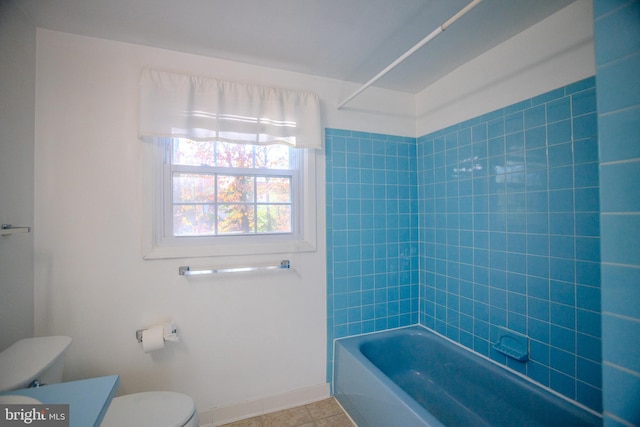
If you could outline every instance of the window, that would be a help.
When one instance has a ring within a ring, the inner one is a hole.
[[[144,258],[196,257],[266,253],[279,253],[315,250],[315,156],[313,150],[297,149],[282,145],[261,146],[214,141],[196,141],[184,138],[161,138],[147,144],[149,178],[145,180],[146,210],[151,221],[146,233]]]
[[[315,93],[251,85],[147,69],[142,72],[140,84],[140,109],[138,131],[145,148],[144,208],[145,212],[143,250],[145,258],[185,257],[294,252],[315,250],[315,191],[316,175],[314,150],[322,148],[322,137],[318,97]]]
[[[299,207],[294,202],[294,193],[299,181],[295,149],[282,145],[261,146],[209,141],[203,142],[180,138],[167,140],[164,174],[164,199],[171,202],[166,204],[163,223],[165,236],[180,237],[196,236],[200,237],[238,235],[297,235]]]

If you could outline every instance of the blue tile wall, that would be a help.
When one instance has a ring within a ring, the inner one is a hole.
[[[493,326],[504,325],[530,334],[532,360],[524,371],[530,376],[598,410],[597,387],[603,387],[605,426],[638,425],[640,416],[636,402],[640,394],[639,337],[640,264],[636,247],[639,211],[635,182],[640,181],[640,140],[640,103],[624,85],[638,85],[638,78],[623,80],[615,71],[622,61],[639,76],[637,62],[638,26],[623,30],[637,42],[614,43],[601,40],[621,29],[630,16],[639,16],[637,2],[596,1],[596,50],[598,62],[598,99],[603,98],[596,126],[593,122],[593,82],[589,80],[535,98],[546,103],[546,152],[544,148],[540,108],[526,112],[538,104],[533,99],[432,135],[421,138],[418,143],[420,224],[419,239],[423,265],[420,321],[495,359],[488,344]],[[333,203],[339,223],[346,220],[346,185],[360,172],[365,179],[349,189],[350,197],[385,200],[381,188],[371,197],[370,171],[347,172],[346,168],[387,169],[386,159],[370,157],[368,143],[387,140],[408,142],[394,137],[327,130],[328,182],[329,349],[334,337],[415,322],[415,279],[411,279],[411,297],[405,299],[409,314],[387,316],[383,302],[370,304],[389,295],[388,290],[372,294],[366,290],[368,285],[334,289],[333,261],[352,263],[356,248],[347,249],[356,237],[344,241],[346,228],[333,229]],[[459,168],[456,187],[446,168],[477,154],[480,165],[499,166],[495,159],[505,160],[504,181],[485,181],[498,173],[487,172],[487,179],[463,178],[469,167]],[[370,275],[369,259],[376,257],[382,269],[383,250],[379,248],[370,256],[362,249],[363,265],[347,267],[347,277]],[[354,151],[347,157],[346,138],[364,139],[360,164]],[[525,174],[515,169],[506,173],[506,166],[518,167],[508,146],[524,152]],[[602,225],[594,215],[600,208],[595,164],[600,159]],[[633,52],[611,57],[621,45],[632,45]],[[361,220],[363,230],[370,230],[370,217]],[[600,143],[599,157],[597,139],[590,137],[597,125]],[[601,254],[597,236],[602,235],[602,266],[597,261]],[[354,216],[348,224],[356,231],[358,221]],[[600,321],[599,293],[604,313]],[[572,164],[569,155],[568,142],[572,142]],[[374,227],[387,226],[378,219]],[[337,143],[335,152],[331,144],[335,136]],[[546,167],[548,172],[530,174]]]
[[[417,203],[415,138],[409,138],[332,129],[325,129],[326,168],[327,271],[328,343],[327,382],[332,380],[333,339],[342,337],[418,323],[418,286]]]
[[[605,426],[640,425],[640,308],[640,260],[637,237],[640,232],[640,201],[638,187],[640,180],[640,77],[640,1],[594,0],[594,31],[596,66],[599,139],[600,143],[601,230],[602,284],[602,319],[603,405]]]
[[[417,142],[420,272],[420,323],[557,391],[597,411],[602,409],[600,273],[600,222],[598,153],[595,78],[589,78],[419,138]],[[496,341],[498,327],[505,327],[529,336],[531,340],[530,361],[522,364],[492,350],[491,344]],[[620,228],[620,238],[633,238]]]
[[[470,348],[508,366],[561,393],[598,411],[602,408],[602,371],[600,285],[600,207],[595,79],[590,78],[420,138],[409,138],[326,128],[328,366],[326,379],[331,382],[333,339],[341,337],[419,323],[432,328]],[[531,359],[526,365],[507,359],[490,348],[499,327],[507,327],[531,337]],[[628,124],[623,132],[632,133],[634,124]]]

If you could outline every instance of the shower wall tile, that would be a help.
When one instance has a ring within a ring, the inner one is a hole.
[[[418,239],[416,151],[415,138],[408,138],[335,129],[325,129],[326,171],[327,262],[328,354],[327,381],[331,383],[333,340],[341,337],[409,325],[418,323]],[[458,141],[442,139],[443,164],[446,144],[456,147]],[[449,162],[456,163],[458,158],[450,157]]]
[[[638,186],[637,177],[640,176],[640,162],[631,162],[613,165],[613,167],[607,166],[602,167],[601,171],[600,180],[602,187],[609,190],[603,193],[601,199],[603,207],[603,211],[610,212],[619,212],[640,211],[640,191],[638,191]]]
[[[640,102],[640,83],[637,78],[637,73],[640,68],[640,55],[634,54],[617,61],[613,61],[605,66],[597,68],[598,78],[602,80],[603,89],[598,92],[602,94],[598,102],[598,108],[602,110],[601,114],[609,113],[619,109],[636,107]],[[620,81],[628,82],[623,91],[618,90],[618,85]]]
[[[600,203],[595,80],[590,78],[416,139],[333,129],[326,129],[327,179],[327,237],[328,381],[332,378],[332,345],[334,338],[421,323],[597,411],[602,409],[602,385]],[[531,360],[525,364],[509,360],[491,348],[499,327],[506,327],[531,337]],[[621,128],[610,125],[607,132],[617,135],[632,135],[637,125],[629,117]],[[630,152],[628,146],[612,144],[612,158]],[[616,184],[623,171],[616,170],[602,179]],[[627,278],[635,272],[607,269],[605,273]],[[603,304],[622,304],[619,297],[603,295]],[[602,240],[605,249],[622,237],[614,234]],[[634,199],[616,203],[634,206]],[[627,303],[623,310],[634,312],[634,308]],[[613,226],[621,231],[629,224]],[[635,174],[633,164],[626,167]]]
[[[458,342],[598,411],[602,408],[600,297],[600,208],[595,79],[589,78],[417,139],[417,172],[420,238],[420,322]],[[531,360],[525,364],[509,360],[491,348],[498,327],[506,327],[529,336],[531,340]]]
[[[640,120],[638,120],[638,112],[637,107],[634,109],[620,111],[612,115],[601,115],[598,122],[600,139],[609,141],[606,149],[600,151],[600,162],[610,162],[636,158],[640,158],[640,144],[628,143],[634,140],[640,133]]]
[[[618,315],[630,318],[640,318],[640,304],[636,303],[640,300],[640,285],[638,282],[638,269],[631,266],[623,266],[619,265],[605,264],[602,268],[602,275],[610,281],[607,284],[607,292],[602,293],[602,309],[604,312],[617,313]]]
[[[594,0],[594,34],[596,59],[598,119],[600,147],[601,226],[602,242],[601,252],[602,262],[602,328],[604,332],[602,341],[604,426],[638,425],[640,421],[640,408],[637,403],[640,391],[640,313],[637,303],[640,297],[640,260],[637,235],[640,230],[640,202],[637,186],[640,177],[640,78],[640,1]]]

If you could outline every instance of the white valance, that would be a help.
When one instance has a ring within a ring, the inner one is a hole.
[[[237,143],[266,145],[271,144],[284,144],[298,148],[322,148],[322,133],[318,95],[314,93],[253,85],[149,69],[142,71],[140,83],[139,137],[183,137],[198,140],[216,140]]]

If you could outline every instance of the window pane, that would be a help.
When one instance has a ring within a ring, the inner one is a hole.
[[[215,235],[215,206],[211,205],[173,205],[173,236],[194,236]]]
[[[291,218],[291,207],[288,205],[258,205],[258,233],[288,233],[292,231]]]
[[[186,139],[181,138],[177,139],[173,139],[172,150],[172,163],[178,165],[200,166],[205,165],[210,166],[214,166],[214,142],[193,141]]]
[[[267,146],[262,146],[256,147],[256,168],[282,169],[291,169],[290,154],[290,148],[282,145],[271,145]]]
[[[250,168],[254,168],[254,161],[253,146],[251,145],[236,144],[221,142],[216,142],[216,166],[221,167]]]
[[[262,146],[237,144],[215,141],[204,142],[177,138],[171,140],[169,149],[172,166],[169,170],[170,210],[172,217],[166,218],[167,233],[177,237],[219,236],[294,233],[294,171],[298,167],[297,150],[281,145]]]
[[[254,198],[254,177],[250,176],[240,176],[218,175],[218,201],[227,203],[232,202],[253,202]]]
[[[291,179],[288,177],[256,177],[257,193],[257,201],[260,202],[283,203],[291,203]]]
[[[215,201],[215,175],[199,174],[173,173],[173,202],[211,202]]]
[[[218,230],[219,234],[245,234],[254,233],[255,225],[254,205],[220,205],[218,211]]]

